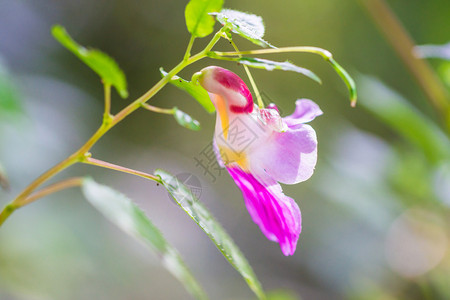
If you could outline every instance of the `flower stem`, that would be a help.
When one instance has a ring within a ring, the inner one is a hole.
[[[110,112],[111,106],[111,84],[104,83],[104,119],[109,117],[111,116]]]
[[[109,169],[115,170],[121,172],[130,174],[138,176],[147,179],[161,183],[161,179],[157,176],[146,173],[132,169],[124,167],[110,163],[96,159],[89,157],[84,160],[83,163],[92,165]]]
[[[140,107],[167,84],[173,76],[174,76],[184,68],[189,65],[203,58],[207,57],[207,53],[211,51],[211,50],[221,37],[222,32],[226,30],[226,26],[217,32],[208,44],[202,51],[195,55],[181,62],[175,67],[154,86],[150,90],[123,109],[114,117],[111,123],[111,128],[127,116]]]
[[[44,188],[34,193],[25,199],[20,203],[16,203],[16,208],[19,208],[28,204],[38,199],[53,193],[69,188],[79,186],[81,185],[83,181],[83,177],[76,177],[65,180],[59,182]]]
[[[172,109],[166,109],[153,106],[143,102],[142,107],[150,111],[152,111],[158,113],[173,115],[175,111],[174,111],[173,107]]]
[[[89,151],[100,138],[112,128],[126,117],[144,104],[165,86],[170,80],[175,75],[187,66],[201,59],[205,58],[220,38],[226,28],[224,27],[217,32],[208,44],[202,51],[191,57],[186,58],[176,66],[165,76],[143,95],[127,106],[114,116],[110,116],[110,94],[111,86],[105,84],[104,88],[105,94],[105,106],[103,122],[100,127],[88,140],[84,145],[68,157],[41,175],[29,185],[12,201],[0,212],[0,225],[19,207],[25,205],[24,203],[29,203],[27,200],[36,188],[63,170],[76,163],[82,162],[104,167],[132,174],[156,181],[161,181],[156,176],[96,160],[88,157]],[[192,37],[188,47],[189,53],[193,42]]]
[[[193,46],[195,38],[192,34],[191,36],[184,56],[184,61],[187,61],[191,55],[192,46]]]
[[[249,66],[243,65],[244,68],[251,84],[255,94],[255,96],[257,100],[259,108],[264,108],[264,104],[261,96],[254,80],[248,67]],[[230,38],[229,40],[234,49],[238,52],[239,52],[239,50],[233,40]],[[239,57],[242,57],[242,55],[239,55]]]
[[[221,52],[217,51],[211,52],[207,55],[214,57],[225,57],[230,56],[251,55],[265,54],[286,53],[291,53],[295,52],[304,53],[311,53],[319,55],[326,61],[331,64],[331,65],[336,72],[342,79],[346,85],[349,91],[350,97],[350,102],[352,107],[356,106],[357,96],[356,86],[354,81],[344,68],[341,67],[333,58],[332,54],[328,51],[321,48],[316,47],[302,46],[297,46],[295,47],[286,47],[265,49],[261,49],[246,51],[225,52]]]
[[[235,56],[253,54],[257,55],[258,54],[266,54],[287,53],[297,52],[308,53],[312,53],[317,54],[321,56],[326,60],[332,58],[332,54],[328,51],[324,49],[316,47],[304,46],[296,46],[294,47],[285,47],[277,48],[259,49],[246,51],[224,52],[214,51],[215,54],[221,56]]]
[[[71,178],[54,184],[47,187],[39,191],[20,201],[16,201],[5,206],[5,207],[0,213],[0,227],[6,219],[17,209],[30,203],[38,199],[48,195],[59,191],[65,189],[72,187],[79,186],[82,184],[83,178],[79,177],[74,177],[76,178]]]

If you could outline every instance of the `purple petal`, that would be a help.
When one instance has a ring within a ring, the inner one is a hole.
[[[296,108],[293,114],[284,118],[283,119],[289,127],[293,127],[296,125],[309,122],[313,120],[316,117],[323,114],[323,113],[317,104],[311,100],[307,99],[300,99],[296,101]]]
[[[280,186],[277,182],[273,181],[268,185],[257,180],[253,175],[242,170],[238,167],[227,167],[227,169],[234,180],[243,193],[246,206],[254,222],[259,226],[261,230],[268,239],[279,243],[282,251],[285,256],[294,254],[299,236],[301,231],[301,215],[299,207],[293,199],[284,195]]]
[[[299,124],[294,128],[288,127],[287,132],[274,132],[267,143],[252,152],[249,156],[249,163],[251,172],[260,180],[268,176],[277,181],[287,184],[295,184],[307,180],[313,173],[317,160],[317,140],[315,132],[311,126],[303,124]]]

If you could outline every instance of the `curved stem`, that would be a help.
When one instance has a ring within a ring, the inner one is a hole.
[[[107,132],[127,116],[140,107],[160,90],[169,82],[171,78],[187,66],[203,58],[207,57],[207,53],[211,50],[220,38],[225,29],[225,27],[217,32],[205,48],[197,54],[182,61],[148,91],[140,97],[120,111],[118,114],[113,117],[108,113],[108,117],[104,117],[102,124],[100,127],[83,146],[71,155],[50,169],[40,176],[29,185],[11,202],[0,212],[0,225],[8,218],[11,213],[33,193],[33,191],[49,179],[68,167],[78,162],[101,162],[88,157],[88,152],[97,141]],[[132,174],[154,180],[159,182],[159,178],[152,175],[110,164],[109,165],[110,169],[122,168],[121,171],[128,170]],[[110,107],[110,86],[105,85],[105,116]],[[192,47],[193,39],[191,38],[190,44],[188,50]],[[100,166],[106,167],[105,163],[102,162]]]
[[[38,187],[56,174],[68,167],[79,161],[79,157],[75,153],[70,156],[47,171],[40,176],[22,191],[11,203],[15,205],[22,202],[26,198]]]
[[[69,188],[79,186],[81,185],[83,181],[83,177],[74,177],[76,178],[71,178],[51,185],[40,190],[34,193],[25,199],[20,203],[16,203],[17,208],[19,208],[28,204],[38,199],[53,193]]]
[[[300,53],[311,53],[319,55],[326,61],[331,64],[332,67],[345,83],[349,91],[350,97],[350,102],[352,107],[356,107],[357,95],[356,86],[351,76],[347,73],[345,69],[340,66],[333,58],[332,54],[328,51],[324,49],[316,47],[302,46],[297,46],[295,47],[287,47],[277,48],[261,49],[246,51],[224,52],[215,51],[208,53],[209,56],[214,57],[218,57],[237,56],[253,54],[253,55],[264,54],[289,53],[297,52]]]
[[[259,108],[264,108],[264,104],[261,96],[254,80],[248,67],[249,66],[244,65],[243,66],[251,84],[255,94],[255,96],[257,100]],[[234,49],[238,52],[239,52],[239,50],[233,40],[230,38],[229,40]],[[239,55],[239,57],[242,57],[242,55]]]
[[[222,52],[214,51],[214,53],[220,56],[235,56],[253,54],[257,55],[260,54],[265,54],[288,53],[297,52],[306,53],[310,53],[317,54],[321,56],[326,60],[332,59],[332,54],[328,51],[324,49],[316,47],[304,46],[297,46],[293,47],[287,47],[275,48],[261,49],[245,51],[226,52]]]
[[[173,115],[174,113],[174,109],[166,109],[153,106],[143,102],[142,107],[150,111],[158,113]]]
[[[187,66],[203,58],[207,57],[207,53],[211,51],[211,50],[218,41],[223,33],[227,29],[224,27],[217,32],[205,48],[199,53],[193,56],[188,59],[181,62],[175,67],[154,86],[150,90],[123,109],[114,117],[111,123],[111,128],[127,116],[140,107],[170,81],[170,79]]]
[[[83,162],[83,163],[101,167],[114,170],[121,172],[130,174],[138,176],[147,179],[161,183],[161,179],[158,177],[154,175],[135,170],[110,163],[96,159],[92,158],[86,158]]]
[[[105,82],[104,87],[104,121],[111,118],[111,112],[110,114],[111,106],[111,84],[106,84]]]
[[[65,189],[72,187],[79,186],[82,184],[83,178],[79,177],[76,177],[56,183],[45,188],[20,201],[17,201],[13,203],[6,205],[4,209],[0,213],[0,225],[2,225],[5,220],[17,209],[30,203],[38,199],[48,195],[59,191]]]
[[[191,51],[195,38],[192,34],[191,36],[186,50],[184,57],[185,62],[190,57],[191,53]]]

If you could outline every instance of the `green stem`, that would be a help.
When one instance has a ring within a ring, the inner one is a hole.
[[[287,53],[297,52],[306,53],[312,53],[317,54],[321,56],[326,60],[332,59],[332,54],[328,51],[324,49],[316,47],[302,46],[297,46],[293,47],[287,47],[275,48],[261,49],[245,51],[227,52],[222,52],[214,51],[214,53],[220,56],[234,56],[254,54],[266,54]]]
[[[154,86],[142,96],[120,111],[113,119],[111,123],[111,127],[115,125],[122,120],[127,116],[140,107],[155,94],[165,86],[170,80],[170,79],[187,66],[201,59],[205,58],[220,38],[225,26],[221,30],[216,33],[212,39],[205,48],[204,50],[188,59],[181,62],[174,68],[165,76]]]
[[[351,106],[353,107],[356,105],[357,97],[356,85],[355,85],[354,81],[344,68],[341,67],[333,58],[332,54],[328,51],[317,47],[301,46],[295,47],[288,47],[276,48],[262,49],[246,51],[224,52],[215,51],[208,54],[209,56],[224,57],[231,56],[252,55],[265,54],[288,53],[298,52],[299,53],[310,53],[320,55],[326,61],[331,65],[336,72],[342,79],[346,85],[349,91],[350,97]]]
[[[103,118],[104,122],[108,122],[108,120],[112,118],[110,111],[111,109],[111,84],[104,84],[104,116]]]
[[[70,156],[53,167],[44,173],[40,176],[22,191],[10,204],[16,205],[20,203],[32,193],[35,189],[61,171],[79,161],[79,157],[76,152]]]
[[[446,89],[438,77],[427,62],[414,56],[413,51],[415,44],[407,32],[384,0],[360,0],[360,2],[367,10],[374,21],[403,62],[409,70],[427,97],[430,103],[435,109],[439,115],[443,117],[446,127],[450,132],[450,97]]]
[[[135,170],[110,163],[96,159],[92,158],[86,158],[83,162],[83,163],[92,165],[109,169],[115,170],[121,172],[130,174],[138,176],[147,179],[161,183],[162,183],[160,178],[154,175]]]
[[[172,108],[173,109],[166,109],[153,106],[143,102],[142,107],[150,111],[158,113],[173,115],[175,112],[176,111]]]
[[[251,84],[255,94],[258,104],[259,108],[264,108],[264,104],[262,100],[262,98],[254,80],[248,67],[249,66],[244,65],[243,66]],[[233,40],[230,38],[229,40],[234,49],[238,52],[239,52],[239,50]],[[242,57],[242,55],[239,55],[239,57]]]
[[[42,189],[34,193],[25,199],[20,203],[16,204],[16,209],[26,205],[38,199],[56,192],[69,188],[82,185],[83,179],[84,178],[78,177],[74,177],[76,178],[72,178],[58,182]]]
[[[195,38],[192,34],[191,36],[184,56],[184,61],[187,61],[191,55],[191,50],[194,43]]]
[[[10,203],[11,204],[6,205],[0,213],[0,227],[8,217],[14,212],[16,208],[14,204]]]
[[[220,38],[224,28],[217,32],[205,48],[197,54],[181,62],[144,94],[119,112],[118,114],[111,118],[104,118],[102,125],[100,127],[83,146],[71,155],[50,169],[40,176],[24,189],[10,204],[6,205],[0,213],[0,225],[6,220],[22,201],[31,195],[33,191],[45,182],[63,170],[78,162],[85,162],[89,160],[88,156],[88,152],[97,141],[107,132],[126,117],[140,107],[164,87],[169,82],[171,78],[187,66],[203,58],[207,57],[207,53],[211,50]],[[110,100],[109,90],[105,87],[105,92],[108,90],[108,94],[105,94],[105,107]],[[148,179],[159,180],[159,178],[152,178],[148,177]]]

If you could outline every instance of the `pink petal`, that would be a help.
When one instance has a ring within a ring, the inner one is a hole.
[[[261,230],[268,239],[279,243],[282,251],[285,256],[294,254],[299,236],[301,231],[301,215],[299,207],[293,199],[284,195],[279,184],[272,180],[269,185],[259,182],[253,175],[242,170],[238,167],[227,167],[227,169],[234,180],[243,193],[246,206],[254,222],[259,226]]]
[[[283,119],[288,126],[292,127],[299,124],[306,123],[312,121],[316,117],[323,114],[323,113],[317,104],[311,100],[307,99],[300,99],[296,101],[296,108],[293,114],[284,118]]]
[[[221,95],[226,100],[229,110],[234,113],[251,113],[253,110],[253,99],[250,91],[242,79],[234,73],[226,69],[215,66],[210,66],[201,70],[202,75],[199,79],[199,83],[211,94]],[[213,97],[211,97],[213,102],[215,104]]]
[[[298,124],[295,129],[288,127],[287,132],[274,132],[267,142],[249,154],[249,163],[251,172],[260,180],[268,176],[277,181],[287,184],[295,184],[307,180],[313,173],[317,160],[317,140],[315,132],[311,126],[303,124]]]

